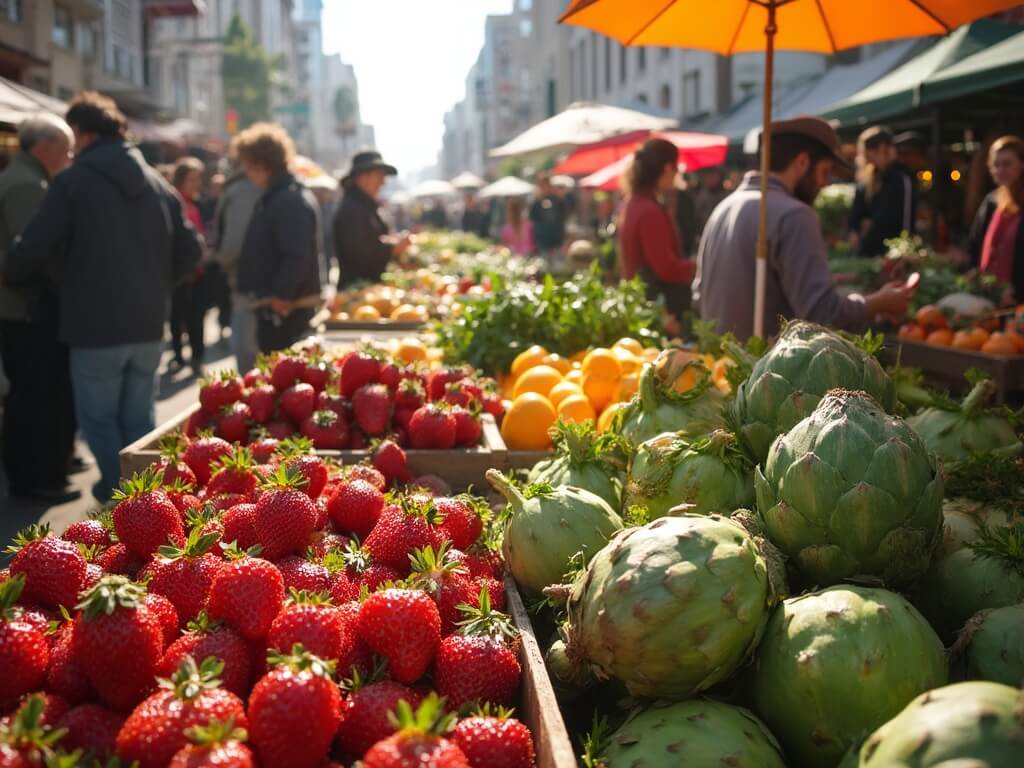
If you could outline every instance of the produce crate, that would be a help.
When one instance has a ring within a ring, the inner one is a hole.
[[[898,361],[901,365],[920,369],[927,379],[954,390],[966,389],[967,384],[963,374],[973,368],[988,374],[996,388],[996,404],[1004,404],[1015,395],[1024,391],[1024,356],[1000,356],[974,351],[932,345],[921,342],[899,339],[889,336],[882,354],[885,364],[894,364]]]
[[[407,450],[408,467],[415,476],[430,474],[439,476],[455,489],[465,489],[471,485],[478,489],[486,488],[485,474],[487,469],[506,466],[506,450],[492,415],[486,414],[482,418],[483,430],[481,445],[474,448],[446,450]],[[121,476],[127,479],[159,459],[159,441],[167,434],[181,427],[187,419],[200,406],[196,404],[120,451]],[[341,451],[317,451],[318,455],[334,459],[346,465],[358,463],[371,457],[368,451],[345,450]]]
[[[505,577],[505,588],[508,613],[512,616],[521,638],[520,662],[522,669],[522,689],[520,705],[516,714],[530,729],[534,738],[537,768],[576,768],[577,761],[544,661],[542,652],[534,633],[531,621],[514,581],[509,575]]]

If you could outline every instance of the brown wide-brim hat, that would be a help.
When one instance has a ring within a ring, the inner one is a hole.
[[[383,171],[386,175],[393,176],[398,174],[397,169],[393,166],[384,162],[380,153],[375,151],[368,151],[358,153],[353,157],[351,167],[341,180],[342,185],[346,185],[358,176],[364,173],[374,171]]]
[[[817,142],[826,148],[836,163],[848,169],[852,168],[851,164],[843,155],[841,151],[841,145],[838,135],[834,129],[827,121],[815,116],[800,116],[791,119],[776,121],[771,124],[772,135],[792,134],[804,136]]]

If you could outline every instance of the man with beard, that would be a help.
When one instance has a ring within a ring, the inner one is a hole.
[[[835,163],[844,164],[836,132],[824,121],[814,117],[800,117],[773,124],[767,219],[768,256],[764,332],[769,337],[778,333],[781,319],[801,318],[842,329],[861,332],[876,316],[903,317],[914,289],[903,283],[889,283],[871,295],[841,295],[835,288],[827,259],[827,251],[812,204],[819,190],[828,183]],[[753,333],[754,319],[755,262],[758,233],[761,178],[759,172],[748,172],[736,190],[716,207],[705,228],[700,244],[694,294],[702,319],[716,322],[719,333],[731,332],[742,341]]]

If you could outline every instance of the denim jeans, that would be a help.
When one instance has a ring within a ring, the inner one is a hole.
[[[163,340],[151,342],[94,348],[76,347],[70,350],[71,373],[75,405],[81,430],[99,466],[101,477],[92,490],[94,495],[100,502],[107,502],[118,484],[120,475],[119,450],[155,428],[155,410],[156,376],[163,348]]]
[[[231,297],[232,308],[231,321],[231,335],[230,346],[235,357],[238,372],[244,374],[255,366],[258,353],[257,322],[255,311],[251,308],[252,298],[238,293],[233,293]]]

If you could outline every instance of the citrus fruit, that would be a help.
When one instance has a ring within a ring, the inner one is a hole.
[[[513,360],[510,370],[510,374],[513,378],[517,378],[527,369],[541,364],[543,360],[548,354],[547,350],[539,345],[535,345],[522,352]]]
[[[411,364],[417,362],[426,361],[428,357],[428,353],[425,343],[414,337],[408,337],[400,340],[396,351],[396,356],[402,361],[407,364]]]
[[[624,337],[615,342],[612,348],[619,348],[624,349],[630,352],[635,356],[639,356],[643,354],[644,348],[638,340],[628,337]]]
[[[583,376],[581,370],[573,368],[564,378],[564,381],[578,385],[582,385]]]
[[[548,431],[556,420],[556,411],[547,398],[535,393],[529,392],[516,398],[510,405],[502,421],[501,434],[506,446],[512,450],[547,450],[551,445],[551,438]]]
[[[527,392],[535,392],[546,397],[556,384],[562,381],[562,374],[551,366],[543,365],[537,365],[526,370],[517,378],[513,391],[513,397],[517,398]]]
[[[585,394],[580,393],[571,395],[562,400],[556,411],[558,418],[564,421],[574,423],[582,423],[588,421],[594,421],[597,415],[594,408]]]
[[[567,380],[563,380],[554,386],[548,394],[548,398],[554,407],[557,409],[561,402],[568,397],[572,395],[583,395],[583,389],[577,384]]]
[[[620,365],[622,374],[625,375],[639,371],[643,364],[643,360],[624,348],[617,347],[612,349]]]
[[[356,308],[353,314],[353,319],[356,321],[375,321],[381,319],[381,314],[377,308],[371,305],[363,305]]]
[[[639,385],[639,375],[636,373],[631,373],[622,377],[619,384],[619,391],[618,400],[623,401],[628,401],[638,393]]]
[[[597,422],[597,428],[599,433],[603,433],[610,428],[612,420],[617,413],[626,407],[626,403],[622,402],[612,404],[602,411]]]
[[[582,363],[582,370],[585,377],[593,375],[614,379],[620,378],[622,374],[622,367],[615,353],[605,348],[597,348],[588,353]]]
[[[618,396],[621,377],[611,377],[593,374],[584,376],[582,386],[584,393],[590,401],[595,410],[600,411],[617,400]]]
[[[572,367],[572,363],[566,358],[554,353],[552,353],[543,358],[542,364],[547,365],[554,368],[564,375],[568,373]]]

